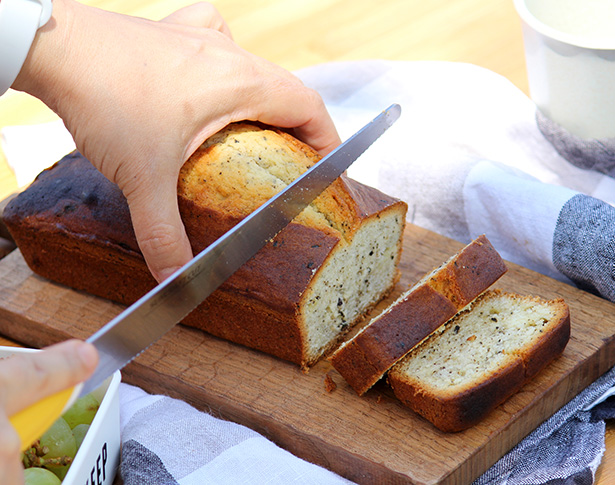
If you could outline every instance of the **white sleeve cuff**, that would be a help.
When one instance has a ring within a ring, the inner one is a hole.
[[[29,52],[37,30],[48,22],[51,16],[52,6],[52,0],[1,0],[0,5],[0,95],[4,94],[12,85],[19,73]]]

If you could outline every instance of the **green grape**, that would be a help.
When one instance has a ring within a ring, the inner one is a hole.
[[[48,483],[53,484],[62,483],[57,481],[46,482],[43,478],[37,478],[52,475],[57,479],[61,480],[65,477],[76,454],[84,439],[100,405],[98,400],[92,393],[78,399],[64,415],[60,418],[45,432],[41,438],[22,454],[22,461],[26,470],[43,470],[26,473],[32,476],[32,482],[27,481],[27,485],[33,484],[42,485]]]
[[[70,465],[58,466],[47,465],[46,469],[50,471],[54,474],[61,480],[63,480],[68,472]]]
[[[71,428],[73,428],[80,424],[91,424],[92,421],[99,407],[99,402],[93,395],[87,394],[76,401],[62,416]]]
[[[48,451],[42,458],[46,460],[55,459],[61,459],[68,456],[71,460],[75,457],[76,451],[76,443],[71,429],[67,423],[63,418],[58,418],[50,428],[41,436],[40,441],[41,447],[46,447]],[[63,478],[66,474],[71,463],[64,465],[55,466],[48,464],[45,466],[60,478]]]
[[[61,483],[60,479],[54,474],[48,470],[41,468],[29,468],[24,470],[24,475],[25,485],[60,485]]]
[[[47,447],[48,451],[44,456],[44,458],[49,458],[65,456],[74,457],[76,450],[75,438],[69,425],[63,418],[58,418],[50,428],[41,436],[40,443],[42,447]]]
[[[107,386],[103,384],[96,389],[90,393],[99,403],[102,403],[102,399],[103,400],[107,390]]]
[[[72,431],[75,438],[77,449],[78,450],[79,449],[84,438],[89,429],[90,425],[86,424],[80,424],[76,426],[75,426]]]

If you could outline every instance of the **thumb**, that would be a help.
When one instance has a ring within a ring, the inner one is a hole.
[[[226,22],[214,5],[204,2],[200,2],[182,8],[174,12],[161,20],[161,22],[170,23],[188,26],[214,29],[224,34],[230,38],[232,38],[231,32]]]
[[[2,401],[9,416],[49,395],[75,385],[84,380],[94,371],[97,363],[97,356],[96,349],[90,344],[77,340],[70,340],[49,347],[40,352],[34,352],[30,354],[17,354],[0,363],[0,382],[2,386]]]
[[[157,191],[147,190],[142,185],[137,190],[126,195],[131,215],[133,226],[138,243],[149,269],[156,280],[160,283],[189,261],[192,257],[192,250],[179,213],[176,184],[166,182],[174,179],[168,179],[164,182],[159,182]]]

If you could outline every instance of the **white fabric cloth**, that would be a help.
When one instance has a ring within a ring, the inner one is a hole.
[[[564,159],[543,136],[536,124],[536,110],[532,101],[506,79],[490,71],[472,65],[441,62],[413,62],[365,61],[316,66],[300,72],[301,79],[323,95],[343,139],[351,135],[380,110],[395,102],[402,106],[402,117],[348,172],[354,178],[407,201],[410,205],[409,221],[465,243],[484,232],[505,258],[564,281],[569,279],[553,268],[549,247],[560,206],[574,191],[596,197],[610,204],[615,203],[615,180],[603,174],[578,168]],[[497,170],[491,167],[491,175],[481,172],[488,164],[476,165],[480,160],[491,161],[504,166]],[[541,183],[526,187],[526,180],[532,178]],[[522,202],[533,193],[536,204]],[[483,199],[490,191],[492,196],[487,208]],[[517,234],[528,234],[529,238],[519,238]],[[509,185],[508,192],[500,190]]]
[[[23,187],[29,185],[37,174],[57,161],[65,155],[75,149],[75,144],[72,136],[65,127],[62,120],[42,124],[23,126],[10,126],[3,128],[0,134],[0,141],[3,152],[10,166],[15,173],[18,186]]]
[[[361,61],[314,66],[297,73],[306,84],[320,91],[344,140],[393,102],[402,105],[402,118],[349,169],[350,176],[409,202],[408,221],[465,243],[484,232],[504,258],[571,284],[577,284],[615,302],[615,287],[612,271],[615,252],[615,180],[604,173],[613,173],[608,166],[601,172],[580,167],[564,159],[537,127],[535,105],[506,79],[477,66],[442,62]],[[181,403],[161,396],[149,396],[123,385],[121,411],[126,477],[134,475],[134,483],[206,483],[209,476],[218,482],[240,483],[247,478],[254,483],[339,483],[341,478],[296,459],[245,428],[218,421]],[[73,148],[61,122],[41,127],[15,127],[2,131],[3,147],[21,185],[28,183],[36,173]],[[572,406],[536,435],[543,437],[572,430],[586,438],[592,453],[564,478],[557,476],[561,483],[579,478],[579,483],[590,483],[602,456],[604,427],[586,426],[589,416],[575,421],[578,409]],[[504,460],[505,468],[492,469],[483,483],[542,483],[533,475],[511,471],[516,463],[534,462],[531,452],[540,449],[526,441]],[[615,383],[615,373],[611,372],[583,401],[583,407]],[[196,437],[211,444],[194,455],[181,451],[194,445]],[[203,425],[189,428],[182,417],[186,412]],[[33,139],[40,140],[45,135],[44,151],[33,152]],[[158,482],[143,474],[149,469],[160,471]],[[189,459],[189,463],[178,463],[178,454]],[[178,440],[165,440],[172,433]],[[561,427],[564,421],[572,427]]]
[[[346,484],[350,482],[320,467],[299,459],[248,428],[218,419],[197,410],[182,401],[159,395],[151,395],[136,387],[121,383],[120,390],[120,425],[122,441],[122,477],[125,485],[171,485],[255,484],[285,485],[289,484],[324,485]]]

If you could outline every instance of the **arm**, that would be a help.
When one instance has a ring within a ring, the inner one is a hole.
[[[85,6],[72,0],[54,0],[52,18],[37,34],[27,59],[13,87],[40,98],[63,119],[81,152],[107,177],[122,189],[128,200],[136,236],[151,271],[161,281],[193,256],[177,208],[176,186],[180,166],[204,140],[231,122],[248,119],[296,130],[296,135],[324,154],[340,143],[337,133],[320,97],[288,72],[243,50],[233,42],[225,22],[209,4],[201,3],[181,10],[159,22],[121,15]]]

